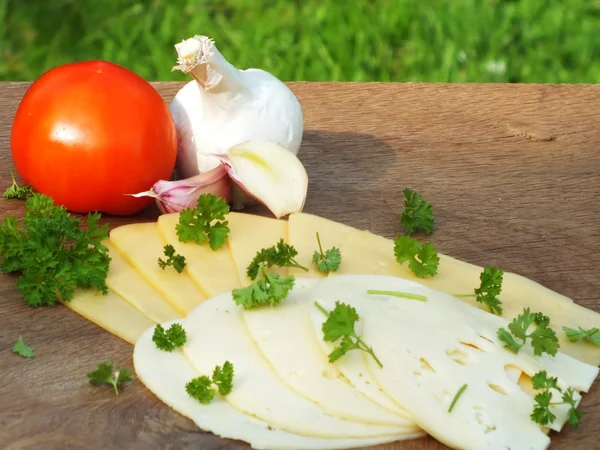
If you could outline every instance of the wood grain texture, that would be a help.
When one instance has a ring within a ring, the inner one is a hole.
[[[411,186],[433,203],[437,221],[432,240],[441,252],[480,265],[494,265],[527,276],[591,309],[600,310],[600,142],[600,86],[354,83],[289,83],[305,110],[305,133],[300,155],[309,173],[309,196],[304,210],[393,238],[400,230],[396,214],[402,207],[402,188]],[[26,307],[14,288],[14,276],[0,276],[0,447],[6,449],[242,449],[244,444],[224,441],[202,431],[161,403],[137,381],[126,387],[117,398],[109,388],[90,387],[85,374],[106,357],[115,359],[116,363],[132,367],[131,347],[63,307],[33,309]],[[581,404],[586,415],[579,429],[552,435],[554,449],[600,449],[600,390],[595,385]],[[9,138],[13,115],[29,83],[0,83],[0,186],[9,185],[8,167],[12,167]],[[430,438],[381,447],[390,450],[439,450],[445,448]],[[19,334],[39,352],[37,358],[25,361],[9,351]],[[22,202],[0,199],[0,217],[23,214]],[[130,221],[154,219],[155,209],[135,218],[105,218],[113,227]],[[156,83],[158,89],[168,102],[182,83]]]

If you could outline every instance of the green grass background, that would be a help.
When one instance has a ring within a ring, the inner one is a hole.
[[[170,71],[175,62],[174,44],[195,34],[204,34],[214,38],[218,47],[227,59],[239,68],[258,67],[271,72],[283,80],[338,81],[403,81],[600,83],[600,0],[214,0],[0,0],[0,80],[32,80],[56,65],[87,59],[105,59],[132,69],[148,80],[185,80],[185,75]]]

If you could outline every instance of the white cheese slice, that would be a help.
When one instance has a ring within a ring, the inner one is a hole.
[[[383,365],[383,370],[365,353],[362,359],[382,390],[409,411],[420,426],[430,434],[449,446],[467,449],[501,449],[510,448],[545,449],[549,444],[549,438],[540,427],[529,418],[535,402],[530,394],[525,392],[507,376],[506,366],[514,366],[530,376],[541,370],[546,370],[550,376],[557,376],[562,387],[570,386],[579,391],[587,391],[598,374],[598,369],[561,353],[553,357],[546,355],[535,357],[529,344],[522,348],[517,355],[505,349],[496,336],[496,330],[509,324],[506,320],[475,308],[447,294],[401,278],[358,275],[325,279],[314,291],[315,299],[329,310],[337,299],[355,307],[362,318],[362,338],[373,349]],[[421,294],[428,298],[427,302],[366,294],[368,288]],[[559,431],[566,420],[566,407],[556,408],[557,421],[551,427]],[[462,384],[468,384],[452,412],[448,413],[449,405]]]
[[[260,250],[266,248],[276,245],[281,239],[286,243],[287,235],[287,222],[282,220],[243,213],[230,212],[226,217],[229,222],[230,232],[228,238],[228,242],[241,284],[245,286],[253,282],[246,276],[246,269]],[[272,271],[284,276],[288,274],[288,269],[275,266],[269,269]],[[232,289],[237,286],[233,286],[229,289]]]
[[[200,428],[223,438],[245,441],[255,449],[274,450],[331,450],[371,446],[388,442],[390,438],[352,439],[324,439],[298,435],[273,428],[270,424],[243,413],[218,396],[208,405],[201,404],[186,393],[185,386],[190,380],[201,375],[192,366],[180,350],[169,352],[159,350],[152,341],[153,326],[142,334],[134,348],[133,359],[136,375],[148,389],[162,401],[174,410],[193,421]],[[162,323],[166,329],[176,321]]]
[[[167,243],[158,232],[157,224],[153,222],[131,224],[118,227],[112,230],[109,235],[110,241],[120,252],[137,270],[143,277],[169,300],[173,306],[183,313],[186,313],[206,298],[204,294],[200,289],[185,272],[179,273],[174,270],[161,269],[157,262],[160,257],[164,258],[164,247]]]
[[[353,230],[341,246],[343,262],[337,274],[376,274],[396,276],[416,281],[427,286],[453,295],[462,294],[472,294],[474,289],[480,285],[479,275],[483,269],[478,266],[441,254],[437,276],[418,279],[409,268],[407,262],[401,265],[396,262],[394,254],[394,241],[366,231]],[[587,363],[596,365],[600,365],[600,348],[590,343],[585,342],[573,343],[568,340],[561,326],[573,328],[600,328],[600,314],[576,304],[569,298],[550,290],[531,280],[513,273],[505,273],[500,298],[504,310],[502,316],[510,320],[522,313],[524,307],[530,307],[533,312],[541,312],[550,317],[552,325],[558,335],[562,351]],[[486,311],[486,306],[471,298],[461,297],[460,299]]]
[[[179,219],[179,213],[161,215],[158,220],[158,229],[164,240],[173,246],[178,254],[185,256],[186,260],[186,272],[201,289],[205,295],[202,300],[242,286],[227,242],[220,249],[213,251],[207,243],[200,245],[193,242],[180,243],[176,229]],[[188,312],[200,303],[189,298]]]
[[[333,364],[329,363],[313,331],[309,311],[311,305],[310,290],[317,281],[309,282],[307,280],[291,293],[281,304],[274,308],[261,308],[243,311],[243,316],[251,336],[263,355],[268,361],[281,380],[298,393],[318,404],[324,411],[334,416],[359,422],[408,427],[414,425],[407,412],[390,401],[391,408],[386,409],[369,399],[353,387]]]
[[[157,323],[182,317],[182,313],[178,310],[135,269],[108,240],[103,243],[109,249],[108,253],[111,259],[106,280],[107,286],[123,297],[144,314]],[[164,270],[174,270],[171,266]]]
[[[300,277],[310,277],[321,278],[329,275],[318,271],[312,260],[314,252],[318,250],[318,242],[316,236],[317,231],[324,251],[333,247],[340,248],[345,241],[349,233],[355,229],[343,224],[317,216],[305,213],[294,213],[289,216],[288,223],[288,243],[294,246],[299,253],[297,259],[300,264],[310,269],[308,272],[294,268],[290,269],[290,273]],[[345,260],[342,254],[342,266]]]
[[[341,438],[388,437],[392,441],[414,437],[418,434],[400,427],[384,426],[354,422],[341,419],[328,415],[314,403],[295,393],[279,380],[267,361],[263,357],[250,336],[242,317],[242,310],[233,301],[230,293],[213,298],[198,306],[183,322],[188,334],[188,340],[184,348],[185,354],[198,372],[202,374],[211,374],[215,367],[229,361],[234,365],[236,383],[233,391],[225,397],[229,403],[242,411],[265,421],[277,428],[294,433],[323,438]]]

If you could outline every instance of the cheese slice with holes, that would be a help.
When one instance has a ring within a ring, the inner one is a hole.
[[[158,220],[158,229],[163,238],[175,248],[177,254],[185,256],[186,260],[186,272],[204,292],[204,299],[241,287],[236,267],[232,258],[228,243],[214,252],[207,243],[200,245],[193,242],[180,243],[176,230],[179,219],[179,213],[161,215]],[[187,306],[186,313],[200,302],[191,301]]]
[[[158,232],[157,224],[153,222],[126,225],[111,230],[109,237],[111,243],[137,271],[177,309],[184,314],[205,300],[206,296],[185,272],[179,273],[171,267],[163,269],[158,265],[158,258],[164,258],[164,247],[167,243]]]
[[[184,315],[178,310],[158,291],[141,275],[137,271],[114,247],[111,243],[107,241],[103,243],[109,249],[109,255],[111,259],[106,280],[107,286],[124,298],[145,315],[155,322],[161,322],[182,317]],[[164,270],[174,270],[171,266]]]
[[[226,396],[226,400],[237,409],[267,422],[274,427],[293,433],[322,438],[374,438],[389,437],[389,441],[412,438],[419,435],[413,428],[407,429],[397,426],[386,426],[349,421],[328,415],[314,403],[297,394],[279,380],[267,361],[263,357],[250,336],[243,319],[241,308],[234,304],[230,292],[208,300],[195,309],[184,321],[183,325],[187,332],[187,342],[183,349],[186,356],[199,373],[210,374],[216,365],[221,365],[227,360],[233,364],[235,372],[235,386],[231,393]],[[297,280],[299,286],[302,280]]]
[[[152,326],[156,323],[146,316],[126,300],[109,288],[107,295],[103,295],[90,288],[89,290],[78,290],[71,301],[65,303],[68,307],[82,316],[109,332],[132,344],[136,342],[138,338],[148,327]]]
[[[354,230],[342,245],[341,252],[344,259],[338,274],[376,274],[396,276],[416,281],[432,288],[451,294],[469,294],[480,285],[479,276],[483,268],[441,254],[437,276],[418,279],[408,267],[408,263],[401,265],[396,262],[394,254],[394,241],[366,231]],[[570,343],[562,329],[562,326],[573,328],[600,328],[600,314],[576,304],[570,299],[546,288],[524,277],[511,273],[505,273],[500,298],[503,308],[503,317],[510,320],[522,313],[524,307],[530,307],[533,312],[542,312],[551,319],[551,323],[559,338],[562,351],[589,364],[600,365],[600,348],[588,342]],[[474,298],[461,298],[460,299],[480,309],[487,310],[487,306],[476,302]]]
[[[358,275],[330,278],[323,281],[314,291],[314,298],[327,309],[333,309],[336,298],[354,306],[361,317],[361,326],[358,331],[366,343],[373,348],[384,368],[379,367],[373,358],[361,351],[363,365],[385,393],[409,411],[418,425],[441,442],[455,448],[492,450],[510,448],[546,449],[550,441],[543,429],[529,418],[535,404],[531,394],[522,390],[507,373],[506,368],[513,366],[530,376],[544,369],[551,376],[557,376],[561,388],[572,387],[578,391],[588,391],[598,373],[598,368],[581,362],[565,354],[534,356],[529,343],[516,354],[504,349],[495,332],[508,324],[506,320],[475,308],[450,295],[398,277]],[[427,302],[366,294],[369,288],[426,295]],[[567,418],[567,409],[564,404],[553,411],[557,416],[553,429],[560,430]],[[464,383],[468,386],[449,414],[448,409],[455,395]],[[313,314],[321,324],[325,319]]]
[[[295,290],[279,306],[272,308],[261,308],[244,311],[243,316],[251,336],[280,379],[296,392],[319,405],[326,412],[337,417],[360,422],[409,427],[414,425],[407,412],[390,401],[386,408],[371,400],[353,387],[333,364],[329,363],[313,331],[309,311],[312,305],[310,301],[310,290],[314,283],[303,282],[301,287]]]
[[[230,212],[227,216],[229,223],[230,231],[228,239],[229,245],[241,284],[245,286],[253,282],[246,276],[246,269],[260,250],[266,248],[276,245],[281,239],[286,243],[287,235],[287,222],[282,220],[243,213]],[[268,270],[283,275],[287,275],[288,269],[274,266]]]
[[[145,331],[136,343],[133,354],[133,359],[136,375],[147,388],[174,410],[195,422],[197,426],[222,438],[244,441],[256,449],[273,450],[324,450],[345,449],[372,446],[388,442],[391,438],[383,437],[364,439],[329,439],[309,437],[291,433],[275,428],[270,424],[243,413],[218,396],[208,405],[204,405],[187,395],[185,385],[192,379],[201,375],[193,367],[179,349],[171,352],[160,351],[152,341],[153,327]],[[175,321],[163,323],[163,327],[167,328]],[[234,378],[234,389],[239,379]]]
[[[314,252],[318,250],[318,244],[316,236],[317,231],[324,251],[333,247],[340,248],[345,241],[349,233],[356,230],[346,225],[314,215],[305,213],[294,213],[289,216],[288,223],[288,243],[296,248],[299,253],[297,259],[300,264],[310,269],[308,272],[295,268],[290,268],[290,274],[301,277],[312,277],[321,278],[327,276],[327,274],[320,272],[313,263],[312,259]],[[342,266],[344,263],[344,255],[342,255]]]

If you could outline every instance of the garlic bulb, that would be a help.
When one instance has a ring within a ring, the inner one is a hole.
[[[303,119],[301,107],[296,97],[286,85],[274,76],[260,69],[239,70],[227,61],[217,49],[213,41],[205,36],[196,36],[175,45],[178,56],[178,65],[172,70],[180,70],[191,75],[195,79],[185,85],[176,95],[169,106],[177,128],[178,146],[177,171],[184,179],[213,169],[221,164],[220,156],[226,155],[229,148],[247,141],[268,142],[280,145],[296,155],[299,149],[303,132]]]

